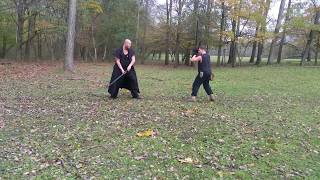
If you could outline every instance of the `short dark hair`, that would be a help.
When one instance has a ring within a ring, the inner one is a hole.
[[[207,49],[205,45],[200,45],[198,49],[206,50]]]

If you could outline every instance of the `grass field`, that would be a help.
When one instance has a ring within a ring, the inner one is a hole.
[[[160,59],[158,54],[156,54],[152,60],[152,55],[149,56],[148,59],[147,63],[158,64],[164,64],[165,60],[165,54],[161,54]],[[300,58],[284,58],[286,59],[282,59],[281,63],[283,64],[290,65],[299,65],[301,60]],[[236,66],[241,66],[249,64],[250,58],[250,57],[245,56],[241,58],[241,62],[240,64],[239,59],[237,56],[236,62]],[[211,55],[210,57],[212,64],[216,65],[218,57],[215,55]],[[267,62],[268,57],[263,57],[262,56],[261,65],[265,65]],[[304,62],[308,65],[314,65],[314,60],[313,58],[311,62]],[[180,62],[184,57],[182,54],[178,57],[180,57]],[[228,55],[226,55],[226,59],[224,63],[226,64],[228,59]],[[274,56],[273,62],[275,62],[277,61],[275,57]],[[171,56],[169,58],[171,62],[172,61]],[[222,61],[222,56],[221,59],[220,61]]]
[[[195,68],[168,68],[160,66],[137,66],[140,87],[144,100],[134,100],[130,98],[130,93],[123,90],[117,100],[108,100],[104,86],[110,76],[111,64],[78,64],[77,74],[63,74],[59,64],[13,64],[0,67],[0,179],[23,179],[34,178],[38,179],[75,178],[88,179],[93,177],[111,179],[196,179],[227,178],[252,179],[281,178],[301,178],[316,179],[320,178],[320,69],[290,66],[227,68],[215,69],[216,79],[212,83],[217,101],[213,103],[208,102],[202,87],[196,103],[186,102],[191,90],[191,85],[196,73]],[[154,137],[137,137],[137,133],[150,128],[158,132]]]

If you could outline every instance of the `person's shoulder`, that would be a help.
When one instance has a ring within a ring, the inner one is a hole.
[[[207,58],[210,58],[210,56],[207,52],[204,56]]]
[[[122,49],[118,48],[114,50],[114,56],[117,56],[115,57],[120,58],[121,54],[121,50]]]
[[[118,48],[114,51],[119,52],[121,52],[122,49],[120,48]]]
[[[129,51],[133,56],[135,53],[134,49],[132,48],[130,48]]]

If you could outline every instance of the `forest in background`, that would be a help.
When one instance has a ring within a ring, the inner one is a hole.
[[[317,64],[320,45],[320,3],[315,0],[300,1],[296,0],[166,0],[164,4],[155,0],[72,0],[68,1],[62,0],[1,0],[0,5],[0,59],[13,60],[20,62],[39,60],[46,60],[59,61],[65,58],[68,24],[68,10],[72,1],[76,7],[74,52],[75,60],[87,62],[111,61],[114,49],[119,47],[125,38],[131,39],[138,56],[139,63],[143,64],[152,60],[163,60],[163,64],[186,65],[193,65],[189,62],[191,50],[201,44],[207,46],[211,55],[213,55],[217,66],[229,64],[233,67],[240,65],[244,60],[254,65],[280,63],[284,59],[299,59],[301,65],[310,62]],[[273,18],[271,8],[279,1],[281,6],[275,11],[278,13],[277,18]]]

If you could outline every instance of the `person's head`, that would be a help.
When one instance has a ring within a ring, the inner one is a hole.
[[[127,50],[131,48],[131,43],[132,45],[131,40],[127,39],[126,38],[123,44],[124,48],[127,49]]]
[[[202,45],[200,47],[199,45],[198,51],[201,55],[206,54],[206,47]]]

